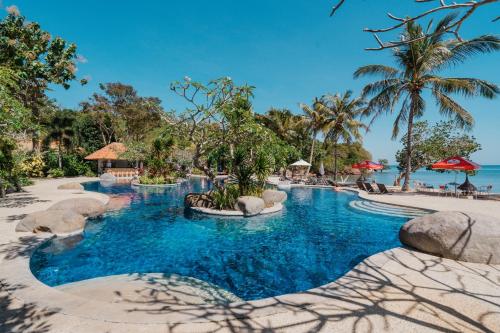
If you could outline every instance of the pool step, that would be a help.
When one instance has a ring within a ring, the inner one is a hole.
[[[349,203],[350,207],[362,211],[375,214],[379,214],[389,216],[408,218],[414,218],[425,215],[429,213],[428,211],[416,208],[404,207],[364,200],[354,200]]]

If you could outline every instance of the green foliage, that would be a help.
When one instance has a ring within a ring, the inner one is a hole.
[[[74,146],[81,148],[88,154],[89,154],[103,147],[104,147],[105,143],[102,138],[97,120],[93,118],[91,114],[80,112],[74,112],[75,118],[73,125],[73,130],[74,134],[73,139]]]
[[[378,162],[379,164],[383,165],[383,170],[391,169],[390,168],[389,161],[386,159],[379,159]]]
[[[457,17],[455,13],[445,17],[437,24],[435,29],[431,31],[431,26],[426,30],[413,21],[407,23],[401,37],[402,40],[414,41],[393,50],[394,61],[398,64],[398,68],[382,65],[371,65],[360,67],[353,76],[360,77],[369,75],[382,77],[382,79],[366,85],[363,91],[363,96],[372,96],[365,113],[372,116],[372,121],[381,115],[394,112],[395,108],[399,109],[394,122],[392,135],[394,139],[398,137],[402,124],[407,126],[406,137],[410,140],[406,144],[408,160],[406,164],[404,191],[409,189],[410,174],[414,169],[411,165],[412,160],[419,157],[412,156],[412,134],[414,121],[420,118],[425,114],[426,104],[422,94],[425,89],[430,91],[440,113],[454,122],[458,126],[466,130],[472,128],[474,121],[473,116],[457,102],[452,97],[456,94],[466,97],[480,96],[491,99],[495,97],[500,91],[497,85],[483,80],[471,78],[444,77],[436,75],[439,71],[465,61],[472,55],[497,51],[500,47],[500,39],[495,36],[484,36],[464,41],[447,39],[447,26]]]
[[[43,153],[43,157],[45,164],[44,170],[48,175],[50,170],[55,169],[59,169],[63,170],[65,176],[72,177],[76,176],[89,175],[94,175],[91,169],[91,163],[84,160],[83,156],[75,152],[67,153],[61,156],[62,160],[63,169],[59,168],[59,157],[57,152],[53,150],[49,150]]]
[[[42,155],[38,154],[29,154],[19,163],[18,170],[19,174],[24,176],[31,177],[43,177],[44,175],[45,163]]]
[[[91,115],[96,122],[101,137],[106,144],[116,141],[128,142],[131,141],[137,142],[142,141],[148,136],[150,132],[157,128],[161,125],[162,117],[166,115],[161,105],[161,100],[154,97],[142,97],[138,95],[136,90],[131,86],[117,82],[113,83],[100,84],[101,94],[96,93],[87,101],[81,104],[84,113]]]
[[[437,123],[433,126],[429,126],[428,122],[424,121],[415,123],[414,131],[412,133],[412,148],[413,150],[411,162],[411,172],[414,172],[421,168],[428,167],[433,163],[448,157],[457,156],[468,158],[475,152],[481,150],[481,146],[474,136],[469,135],[461,129],[453,120],[448,121],[442,121]],[[404,148],[395,153],[399,171],[404,174],[407,168],[407,151],[406,147],[407,139],[405,135],[401,140]]]
[[[53,178],[57,178],[64,177],[64,170],[57,168],[52,169],[48,170],[48,177]]]
[[[225,210],[233,210],[237,201],[238,196],[239,198],[240,191],[237,184],[228,184],[223,187],[219,188],[212,192],[211,191],[211,196],[216,209]]]
[[[149,175],[145,175],[140,177],[139,176],[139,181],[141,184],[150,185],[158,185],[171,184],[175,184],[177,180],[171,177],[155,176]]]

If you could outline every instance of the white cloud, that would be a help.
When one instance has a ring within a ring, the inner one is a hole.
[[[88,59],[84,56],[79,54],[76,58],[77,62],[82,63],[87,63],[88,61]]]

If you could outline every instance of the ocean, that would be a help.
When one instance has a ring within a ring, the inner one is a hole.
[[[412,180],[411,185],[413,188],[413,181],[417,180],[425,183],[434,185],[436,188],[440,185],[445,185],[443,184],[454,182],[456,176],[456,181],[460,184],[464,182],[465,178],[465,173],[461,172],[445,172],[443,173],[425,169],[421,169],[412,174],[411,178]],[[470,176],[469,181],[478,187],[481,186],[493,185],[493,192],[500,193],[500,165],[483,165],[480,170],[477,171],[475,176]],[[391,168],[382,172],[376,172],[370,177],[375,179],[378,182],[384,183],[388,185],[392,185],[399,172],[395,166],[391,166]]]

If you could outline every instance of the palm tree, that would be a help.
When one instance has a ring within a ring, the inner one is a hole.
[[[70,147],[72,142],[71,140],[74,136],[74,132],[72,128],[74,121],[74,117],[68,113],[71,111],[65,112],[59,112],[55,115],[50,124],[47,125],[49,126],[48,131],[49,131],[45,140],[49,144],[54,141],[56,142],[58,150],[57,149],[58,157],[58,166],[61,170],[62,166],[62,149]]]
[[[280,139],[296,147],[302,147],[305,140],[309,135],[307,127],[303,116],[294,114],[288,109],[278,109],[272,108],[264,115],[256,114],[256,121],[273,131]]]
[[[362,98],[352,98],[352,91],[347,91],[342,95],[338,94],[334,95],[326,95],[321,98],[318,108],[326,115],[326,126],[327,130],[325,140],[333,143],[334,167],[334,179],[336,182],[338,173],[337,162],[337,151],[339,141],[349,144],[355,141],[361,141],[362,137],[360,133],[360,129],[365,129],[368,127],[357,119],[361,116],[365,109],[364,107],[365,103]]]
[[[323,107],[320,99],[315,98],[313,102],[312,107],[305,104],[299,104],[305,115],[303,122],[306,125],[310,132],[312,137],[312,141],[310,151],[309,164],[312,165],[314,153],[315,144],[317,137],[318,133],[323,132],[323,134],[326,134],[328,130],[328,125],[327,114],[324,107]],[[310,169],[309,166],[306,173],[309,173]]]
[[[447,25],[454,19],[455,15],[449,15],[441,20],[432,32],[430,25],[426,32],[417,24],[413,22],[408,22],[401,39],[415,41],[393,50],[393,56],[399,68],[381,65],[370,65],[359,68],[354,74],[355,78],[370,75],[381,75],[383,79],[367,85],[363,91],[363,97],[372,96],[364,114],[373,116],[370,124],[380,115],[386,113],[393,113],[395,106],[400,107],[393,126],[392,138],[397,138],[402,124],[407,124],[407,132],[406,155],[407,161],[404,182],[402,189],[405,191],[409,190],[411,167],[412,145],[412,135],[414,120],[423,116],[426,109],[426,104],[422,95],[425,90],[430,91],[442,115],[453,118],[456,123],[463,128],[470,129],[474,123],[472,115],[452,98],[449,94],[460,94],[466,97],[482,96],[491,99],[495,97],[500,91],[496,85],[479,79],[473,78],[442,77],[437,75],[440,70],[464,61],[471,55],[495,51],[500,49],[500,39],[494,36],[483,36],[467,41],[448,41],[444,39]]]

